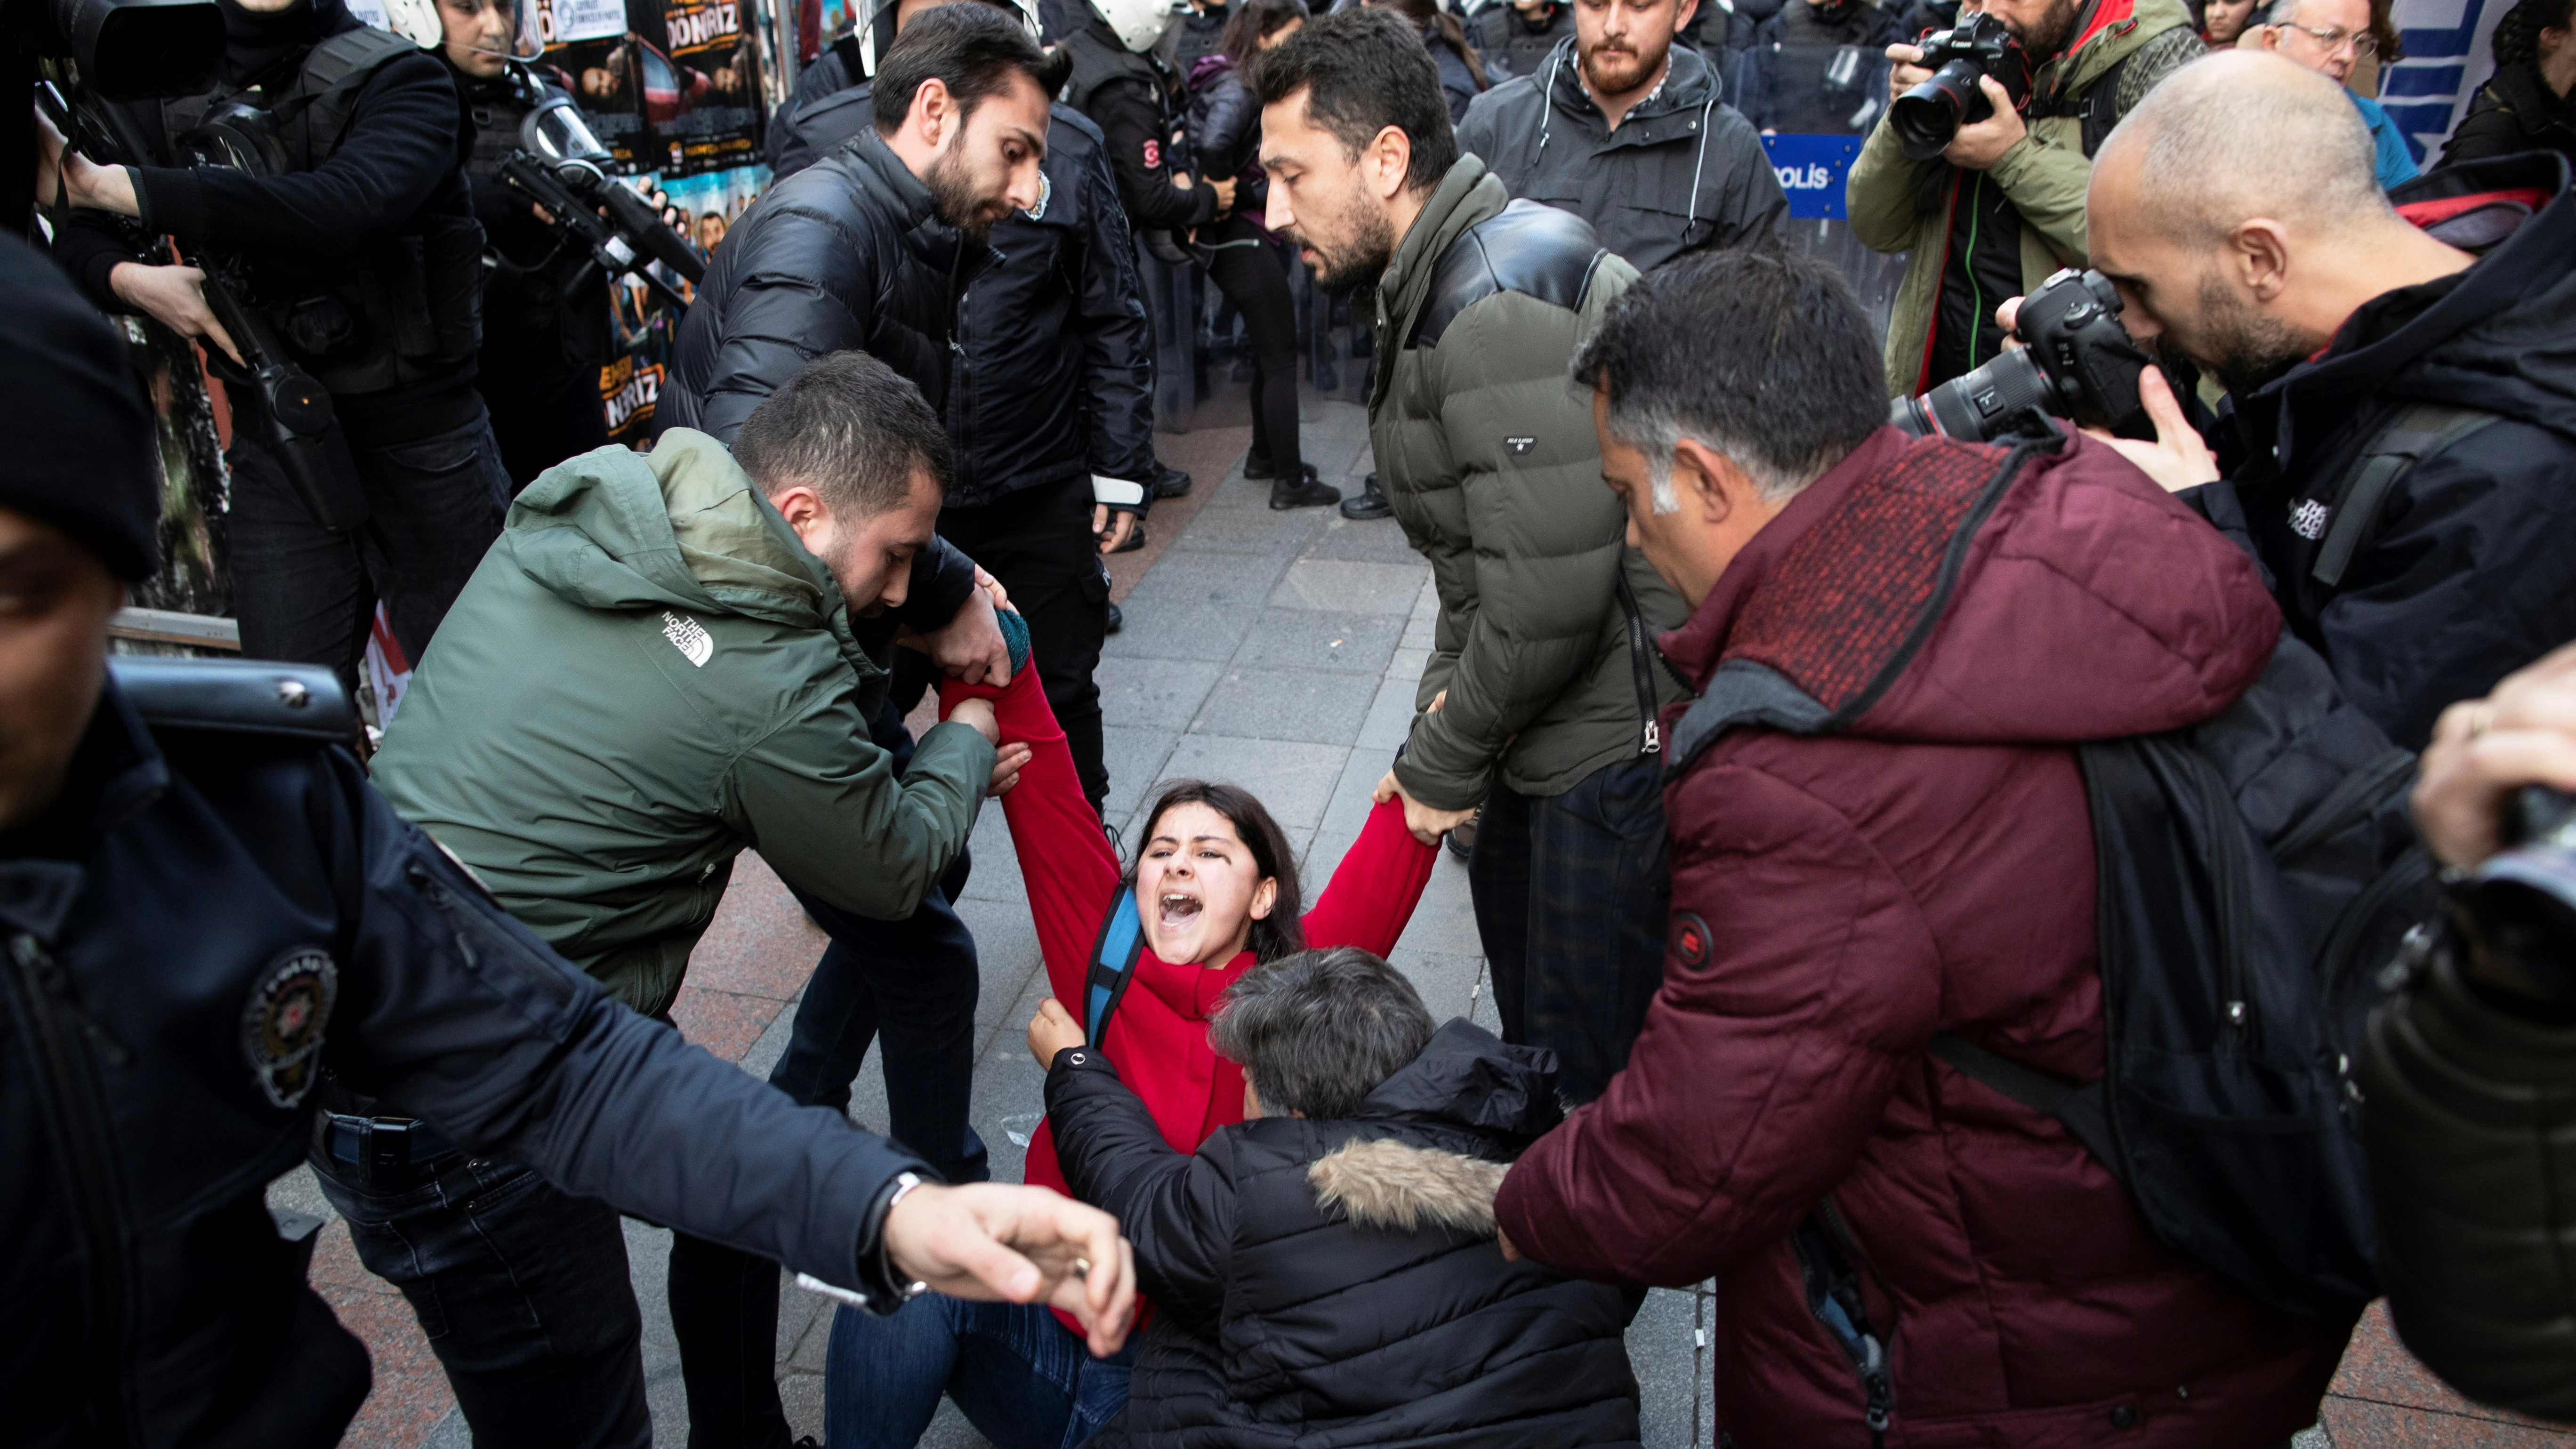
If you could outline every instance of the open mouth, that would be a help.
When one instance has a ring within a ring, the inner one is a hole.
[[[1195,922],[1202,910],[1202,903],[1196,898],[1179,892],[1166,892],[1157,898],[1157,913],[1160,926],[1166,932],[1181,930]]]

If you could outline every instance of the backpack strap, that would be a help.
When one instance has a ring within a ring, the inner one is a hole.
[[[1085,984],[1083,1011],[1087,1042],[1095,1046],[1102,1046],[1105,1030],[1134,977],[1134,966],[1142,948],[1141,922],[1135,889],[1124,886],[1104,919]]]
[[[1951,1033],[1941,1032],[1930,1038],[1927,1051],[1964,1075],[2014,1101],[2059,1122],[2118,1179],[2126,1180],[2099,1082],[2078,1086],[2008,1059]]]
[[[2358,467],[2346,476],[2331,505],[2330,519],[2311,570],[2311,578],[2329,588],[2338,587],[2355,553],[2371,533],[2389,493],[2418,463],[2499,419],[2496,414],[2447,404],[2416,403],[2403,410],[2372,439],[2361,455]]]

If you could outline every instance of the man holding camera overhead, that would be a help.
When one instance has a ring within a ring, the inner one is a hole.
[[[234,409],[228,522],[235,601],[247,655],[328,666],[352,683],[378,599],[406,656],[416,661],[499,527],[509,484],[475,379],[484,239],[460,168],[460,104],[447,69],[421,46],[440,41],[436,13],[405,6],[423,33],[398,34],[364,25],[341,0],[220,0],[227,43],[205,94],[105,107],[133,154],[109,157],[69,150],[39,175],[40,201],[71,208],[56,225],[55,256],[94,302],[111,312],[142,313],[203,344]],[[267,438],[262,389],[236,366],[251,354],[209,308],[201,266],[227,262],[248,309],[274,342],[273,362],[300,369],[327,390],[346,453],[326,445],[302,455]],[[176,240],[176,254],[155,251],[164,234]]]
[[[2061,267],[2087,265],[2084,195],[2093,152],[2125,113],[2162,79],[2204,52],[2183,0],[1984,0],[1982,10],[1962,9],[1957,26],[1914,45],[1892,45],[1891,108],[1871,134],[1847,179],[1847,210],[1854,235],[1877,252],[1911,254],[1885,338],[1887,385],[1892,395],[1913,395],[1992,360],[2005,339],[1993,313],[2002,300],[2028,292]]]

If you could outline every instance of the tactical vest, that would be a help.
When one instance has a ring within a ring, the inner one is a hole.
[[[391,235],[375,239],[347,258],[324,261],[263,255],[245,257],[246,301],[266,316],[291,355],[334,395],[362,395],[452,374],[479,346],[484,236],[467,203],[456,213],[422,209]],[[258,90],[224,89],[163,104],[164,132],[184,164],[219,164],[182,140],[225,105],[237,102],[266,113],[267,131],[235,150],[264,175],[312,171],[325,164],[344,141],[360,95],[381,67],[400,57],[424,53],[412,41],[387,31],[365,25],[327,38],[308,51],[291,82]]]
[[[1114,81],[1125,79],[1141,82],[1167,114],[1171,110],[1169,86],[1150,59],[1127,50],[1086,28],[1066,38],[1061,47],[1072,61],[1063,101],[1087,117],[1091,115],[1091,100],[1100,89]]]

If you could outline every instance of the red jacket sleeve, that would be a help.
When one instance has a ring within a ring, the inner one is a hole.
[[[1121,884],[1120,867],[1076,774],[1067,739],[1044,694],[1034,665],[1018,670],[1002,690],[945,679],[940,687],[943,719],[961,699],[976,697],[994,700],[1002,742],[1028,744],[1034,751],[1016,786],[1001,798],[1053,995],[1078,1013],[1094,946],[1105,915]]]
[[[1905,1070],[1919,1070],[1940,1007],[1937,948],[1914,900],[1874,847],[1837,811],[1774,775],[1742,766],[1706,765],[1689,795],[1725,805],[1674,829],[1673,909],[1695,911],[1708,924],[1709,956],[1696,970],[1672,959],[1626,1067],[1604,1093],[1534,1145],[1509,1172],[1497,1200],[1498,1220],[1512,1242],[1531,1257],[1570,1276],[1683,1287],[1779,1240],[1852,1170]]]
[[[1420,844],[1407,829],[1401,799],[1377,804],[1313,907],[1300,920],[1309,947],[1356,946],[1383,957],[1393,950],[1421,897],[1438,856],[1438,847]]]

